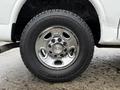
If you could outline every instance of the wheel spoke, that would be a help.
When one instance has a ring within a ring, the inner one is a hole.
[[[43,61],[46,65],[53,66],[55,61],[55,60],[48,55],[47,58],[43,59]]]
[[[55,28],[50,32],[52,33],[52,37],[59,36],[61,36],[63,31],[65,31],[63,29],[59,28]]]
[[[66,40],[67,43],[69,48],[73,47],[77,48],[75,47],[78,47],[78,44],[76,40],[72,35],[68,40]]]
[[[66,56],[63,58],[62,57],[63,65],[68,65],[73,61],[74,57],[69,57],[68,55]]]
[[[45,39],[45,35],[43,36],[39,36],[38,40],[37,38],[36,46],[37,44],[39,48],[43,48],[46,49],[46,44],[47,46],[48,39]]]

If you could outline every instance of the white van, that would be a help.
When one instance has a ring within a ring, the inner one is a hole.
[[[120,45],[120,0],[1,0],[0,3],[0,40],[10,42],[20,42],[20,49],[22,58],[24,63],[29,70],[37,77],[46,81],[53,82],[63,82],[71,80],[75,78],[79,75],[83,73],[89,65],[93,55],[94,50],[94,46],[101,47],[119,47]]]

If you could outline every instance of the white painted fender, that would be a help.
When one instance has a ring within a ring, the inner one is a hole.
[[[9,21],[8,21],[4,24],[1,23],[0,26],[0,41],[11,41],[12,28],[12,24],[15,23],[18,17],[18,15],[21,9],[26,1],[27,0],[16,0],[15,4],[14,5],[12,10],[11,11],[10,19],[8,16],[9,20],[8,18]],[[6,18],[7,18],[7,17],[6,16]]]
[[[11,23],[15,23],[17,19],[21,9],[25,3],[27,1],[25,0],[17,0],[17,1],[12,11],[11,17],[10,20]]]
[[[111,0],[88,0],[91,2],[95,9],[98,15],[100,23],[101,35],[100,39],[99,44],[104,45],[120,45],[120,42],[117,37],[118,32],[117,32],[120,14],[120,10],[118,9],[120,1],[118,0],[115,1]]]
[[[96,10],[99,17],[99,19],[102,27],[102,23],[105,22],[105,17],[106,19],[105,15],[102,4],[101,4],[100,0],[89,0],[92,4]],[[10,22],[11,24],[16,22],[18,15],[22,7],[26,1],[27,0],[17,0],[17,1],[12,12],[11,19],[10,17]],[[101,31],[101,33],[102,33],[102,32]]]
[[[109,27],[109,24],[107,22],[107,18],[105,10],[103,4],[104,3],[100,1],[102,0],[89,0],[94,7],[97,12],[97,15],[98,13],[101,29],[101,35],[100,42],[98,43],[103,44],[109,44],[115,41],[116,40],[117,30],[117,28],[115,31],[113,27]],[[0,33],[0,40],[4,40],[11,41],[11,32],[12,24],[16,22],[21,9],[24,4],[25,4],[26,0],[17,0],[12,11],[11,17],[10,18],[9,25],[0,25],[0,32],[5,33],[7,34],[4,35]],[[3,30],[6,29],[8,30]],[[107,33],[109,32],[109,34]],[[109,28],[109,31],[108,30]]]

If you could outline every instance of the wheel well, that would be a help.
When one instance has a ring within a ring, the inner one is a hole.
[[[91,29],[92,32],[94,37],[95,42],[97,45],[100,39],[100,24],[99,19],[97,13],[95,9],[89,1],[90,0],[28,0],[24,5],[21,10],[18,16],[17,22],[14,24],[13,25],[12,38],[13,41],[19,41],[21,36],[21,34],[24,28],[29,21],[36,15],[41,12],[46,11],[44,10],[55,9],[61,9],[68,10],[77,14],[86,21],[86,22]]]

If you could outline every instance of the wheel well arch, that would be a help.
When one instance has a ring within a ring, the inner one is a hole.
[[[16,20],[16,23],[13,24],[12,35],[12,40],[15,41],[19,41],[21,36],[21,34],[24,28],[29,21],[36,15],[41,12],[45,10],[54,9],[63,9],[71,11],[77,14],[85,20],[89,27],[90,27],[94,37],[95,42],[97,45],[100,39],[101,33],[100,23],[99,14],[93,4],[95,3],[91,1],[95,1],[93,0],[88,1],[90,0],[51,0],[53,1],[49,0],[27,0],[21,9]]]

